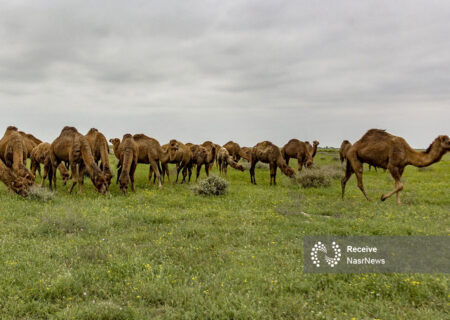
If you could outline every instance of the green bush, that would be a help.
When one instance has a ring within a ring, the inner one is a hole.
[[[301,173],[296,179],[296,182],[301,185],[305,188],[310,188],[329,187],[332,181],[342,178],[343,174],[342,170],[339,166],[329,165],[319,167],[317,166],[310,169],[304,169]]]
[[[51,191],[47,188],[45,188],[38,186],[34,186],[29,189],[28,194],[28,199],[41,201],[46,202],[54,199],[55,193]]]
[[[212,175],[208,177],[208,178],[200,180],[200,182],[196,185],[192,187],[194,194],[200,195],[204,195],[208,196],[213,195],[222,195],[226,193],[229,182],[224,179],[214,175]]]

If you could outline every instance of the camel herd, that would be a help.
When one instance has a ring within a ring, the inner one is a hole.
[[[238,143],[231,141],[222,146],[209,141],[200,144],[184,143],[174,139],[161,146],[157,140],[142,134],[125,134],[122,139],[114,138],[109,140],[113,147],[114,154],[118,161],[116,181],[124,195],[131,184],[131,190],[135,192],[135,171],[138,164],[149,164],[148,182],[157,181],[160,189],[166,174],[170,184],[170,172],[167,164],[175,164],[177,174],[175,182],[178,182],[180,171],[182,175],[182,183],[191,181],[192,169],[196,168],[196,181],[203,165],[207,176],[214,163],[226,177],[228,166],[244,172],[244,167],[238,162],[243,158],[250,163],[250,182],[256,185],[255,168],[258,162],[269,163],[270,175],[270,185],[276,185],[276,175],[278,166],[282,173],[291,178],[296,176],[295,170],[288,165],[291,158],[297,159],[299,173],[303,167],[312,168],[319,143],[315,140],[312,144],[291,138],[281,149],[269,141],[260,142],[253,147],[241,147]],[[113,175],[109,161],[109,147],[106,137],[96,129],[92,128],[86,135],[79,133],[76,128],[67,126],[63,128],[59,136],[51,143],[43,142],[30,134],[20,131],[15,126],[9,126],[0,142],[0,179],[9,189],[23,196],[27,195],[30,189],[35,183],[36,172],[41,176],[41,164],[43,168],[41,187],[48,177],[50,189],[56,188],[56,174],[58,170],[64,184],[71,178],[70,193],[78,183],[78,192],[81,194],[84,176],[88,175],[98,193],[104,194],[108,191]],[[358,186],[368,200],[362,183],[363,163],[389,170],[395,181],[394,191],[381,196],[382,201],[395,194],[400,204],[399,192],[404,188],[400,180],[405,166],[412,165],[419,167],[427,166],[440,160],[445,153],[450,150],[450,140],[448,136],[442,135],[436,138],[425,152],[420,152],[411,148],[403,138],[394,136],[382,130],[372,128],[359,140],[352,145],[347,139],[343,141],[339,152],[341,163],[345,163],[345,174],[342,180],[342,198],[344,198],[345,186],[351,175],[355,172]],[[26,159],[30,159],[30,170],[26,166]]]

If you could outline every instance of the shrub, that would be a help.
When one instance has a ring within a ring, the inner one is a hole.
[[[229,182],[224,179],[214,175],[212,175],[208,177],[208,178],[200,180],[200,182],[196,185],[192,187],[194,194],[210,196],[211,195],[222,195],[226,193]]]
[[[342,178],[343,174],[342,169],[338,166],[330,165],[319,167],[314,167],[311,169],[304,169],[300,175],[296,178],[296,182],[302,185],[302,187],[307,188],[330,187],[332,180],[336,180]]]
[[[28,199],[35,200],[37,200],[46,202],[54,199],[55,193],[46,188],[45,188],[38,186],[34,186],[29,189],[28,194]]]

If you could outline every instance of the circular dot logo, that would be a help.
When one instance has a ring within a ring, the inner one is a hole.
[[[324,257],[324,261],[332,268],[337,265],[341,258],[341,250],[338,244],[337,243],[333,241],[332,244],[331,249],[332,247],[334,255],[335,256],[331,257],[326,254],[328,254],[326,246],[320,241],[319,241],[312,247],[311,254],[311,259],[313,263],[316,267],[320,267],[321,263],[320,259],[319,258],[319,252],[323,253]]]

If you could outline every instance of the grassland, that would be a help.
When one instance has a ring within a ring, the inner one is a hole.
[[[405,188],[402,194],[403,206],[396,205],[394,198],[381,203],[378,196],[394,187],[389,173],[365,171],[364,182],[372,201],[366,201],[357,187],[354,176],[348,183],[346,201],[340,201],[340,183],[336,178],[328,188],[304,189],[279,173],[277,187],[269,187],[269,170],[261,168],[256,171],[257,186],[251,185],[248,171],[228,170],[229,192],[223,196],[212,197],[194,196],[188,185],[167,184],[159,191],[155,185],[147,185],[147,166],[139,165],[137,173],[137,192],[122,196],[117,185],[111,185],[109,196],[98,195],[87,178],[81,195],[67,193],[67,188],[60,185],[52,201],[24,199],[8,192],[4,186],[0,186],[0,318],[8,319],[240,319],[449,319],[449,276],[441,274],[387,274],[319,275],[303,273],[302,237],[307,234],[326,235],[449,235],[450,189],[450,155],[442,160],[425,171],[409,166],[404,173]],[[336,152],[318,152],[315,163],[338,165]]]

